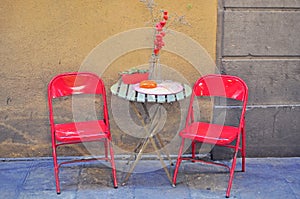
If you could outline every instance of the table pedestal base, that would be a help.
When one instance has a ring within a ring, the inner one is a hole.
[[[164,170],[171,184],[172,184],[172,178],[167,166],[164,161],[161,153],[159,149],[159,147],[163,149],[164,145],[159,135],[160,134],[155,134],[155,133],[157,129],[157,124],[153,124],[153,121],[155,117],[159,117],[160,116],[159,112],[161,107],[161,105],[156,106],[155,112],[154,113],[153,118],[151,118],[145,103],[142,103],[142,105],[146,115],[146,118],[143,118],[142,115],[136,106],[137,105],[133,102],[130,103],[135,113],[141,122],[145,131],[147,134],[146,138],[142,139],[137,146],[134,151],[137,155],[134,160],[133,164],[131,165],[129,170],[122,183],[123,187],[125,185],[141,157],[149,143],[151,143]],[[171,167],[173,164],[169,154],[165,149],[164,152],[169,160]],[[149,120],[151,124],[149,129],[146,123],[147,120]],[[128,165],[131,160],[132,160],[134,155],[131,155],[127,163]]]

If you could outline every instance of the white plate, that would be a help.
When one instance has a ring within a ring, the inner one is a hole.
[[[156,88],[149,88],[151,89],[144,88],[140,88],[138,84],[133,85],[133,89],[138,92],[141,93],[155,95],[162,95],[175,94],[180,92],[183,90],[183,86],[180,83],[171,81],[164,81],[160,83],[158,83]]]

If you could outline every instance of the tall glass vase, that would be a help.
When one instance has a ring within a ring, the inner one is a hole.
[[[155,55],[153,54],[150,59],[149,62],[149,78],[150,80],[154,80],[158,81],[161,80],[161,68],[159,59],[159,55]]]

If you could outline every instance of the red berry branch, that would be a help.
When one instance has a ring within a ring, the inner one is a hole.
[[[163,38],[165,35],[165,33],[164,28],[167,22],[168,18],[168,12],[164,10],[162,20],[156,24],[156,30],[154,44],[154,48],[153,52],[156,57],[159,53],[161,49],[165,44],[163,40]]]

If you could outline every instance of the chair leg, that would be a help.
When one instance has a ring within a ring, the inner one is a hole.
[[[53,152],[52,156],[53,154],[54,171],[56,184],[56,190],[57,194],[60,194],[61,193],[60,188],[59,172],[59,166],[57,160],[57,155],[56,148],[54,145],[52,150],[53,150],[52,154]]]
[[[245,172],[246,168],[246,137],[245,130],[243,127],[242,132],[242,172]]]
[[[194,141],[192,141],[192,159],[195,159],[195,154],[196,146],[196,142]],[[193,160],[192,162],[194,162]]]
[[[114,154],[112,146],[109,140],[108,139],[106,143],[105,141],[107,147],[108,145],[109,147],[111,159],[112,172],[113,180],[114,188],[118,188],[117,178],[116,171],[116,167],[114,159]]]
[[[104,143],[105,153],[106,162],[108,159],[108,144],[106,140]]]
[[[181,158],[184,146],[184,140],[185,142],[184,138],[182,138],[182,142],[180,147],[177,159],[175,168],[173,176],[173,180],[172,185],[174,187],[176,187],[176,184],[177,176],[180,164],[182,160],[182,158]]]
[[[233,157],[232,164],[230,170],[230,175],[227,189],[226,194],[226,198],[229,198],[230,197],[230,193],[232,185],[234,175],[236,164],[237,155],[237,151],[236,150]]]

